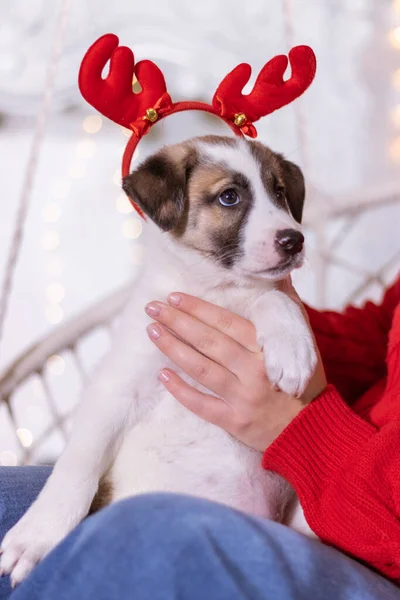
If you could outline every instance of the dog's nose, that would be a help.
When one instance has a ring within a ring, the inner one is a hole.
[[[302,250],[304,241],[304,237],[302,233],[296,230],[292,229],[286,229],[282,230],[279,230],[276,235],[276,244],[280,250],[289,255],[294,255],[298,253]]]

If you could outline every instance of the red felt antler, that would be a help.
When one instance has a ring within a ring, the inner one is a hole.
[[[284,81],[283,77],[288,64],[288,58],[284,55],[278,55],[265,64],[258,76],[251,93],[245,95],[241,92],[251,77],[251,68],[249,64],[243,63],[239,65],[225,77],[219,86],[213,98],[213,107],[225,118],[238,119],[237,124],[241,126],[247,126],[243,132],[252,137],[256,136],[256,130],[250,125],[260,118],[291,102],[305,91],[311,83],[314,77],[316,69],[316,58],[311,48],[307,46],[296,46],[289,53],[289,59],[292,71],[290,79]]]
[[[168,104],[172,103],[166,91],[166,84],[162,72],[152,61],[146,60],[140,61],[135,65],[133,52],[127,47],[118,47],[119,39],[115,34],[106,34],[97,40],[89,49],[84,56],[79,73],[79,87],[82,94],[89,103],[105,116],[125,127],[129,128],[131,124],[143,118],[150,107],[154,107],[163,96],[167,97]],[[137,93],[132,92],[133,76],[135,75],[143,91]],[[108,75],[103,80],[102,72],[106,64],[110,59],[110,67]]]
[[[115,34],[106,34],[97,40],[89,49],[83,59],[79,74],[79,85],[81,93],[88,102],[106,117],[123,126],[132,130],[132,134],[125,149],[122,162],[122,176],[128,175],[134,150],[142,136],[147,133],[153,124],[171,114],[188,110],[202,110],[222,118],[237,136],[257,137],[257,133],[253,123],[260,118],[289,103],[303,93],[311,83],[314,77],[316,68],[316,60],[312,49],[306,46],[297,46],[288,53],[292,71],[290,79],[284,81],[283,77],[288,64],[288,58],[283,55],[276,56],[263,67],[250,94],[246,95],[242,93],[244,87],[250,79],[251,67],[245,63],[239,65],[223,79],[213,98],[212,105],[203,102],[187,101],[173,103],[167,91],[163,74],[155,64],[148,60],[139,61],[135,66],[133,52],[127,47],[118,47],[119,39]],[[143,90],[134,94],[132,87],[134,74]],[[104,79],[102,76],[103,68],[110,61],[109,73]],[[142,210],[131,200],[133,205],[139,214],[144,217]]]

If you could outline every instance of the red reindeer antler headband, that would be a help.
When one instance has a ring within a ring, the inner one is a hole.
[[[316,60],[313,50],[307,46],[296,46],[288,53],[292,72],[288,81],[283,79],[288,63],[288,58],[284,55],[278,55],[265,64],[258,76],[252,91],[246,95],[241,92],[251,77],[251,66],[246,63],[240,64],[225,77],[216,90],[211,104],[193,101],[173,102],[167,91],[165,80],[161,71],[152,61],[142,60],[135,65],[133,53],[128,47],[118,46],[119,40],[115,34],[106,34],[97,40],[86,53],[82,61],[79,74],[79,88],[84,98],[102,114],[117,123],[132,130],[132,135],[127,144],[122,160],[122,177],[128,175],[134,150],[142,136],[146,134],[154,123],[171,114],[186,110],[201,110],[214,114],[222,119],[229,125],[236,135],[257,138],[257,132],[253,124],[262,117],[290,103],[304,92],[313,80],[316,68]],[[135,94],[132,88],[134,75],[143,90]],[[108,75],[103,79],[102,71],[110,59],[110,67]],[[144,215],[140,208],[134,204],[135,209],[143,218]]]

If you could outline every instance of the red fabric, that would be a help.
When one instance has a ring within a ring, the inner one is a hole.
[[[135,65],[133,53],[129,48],[122,46],[118,47],[119,39],[115,34],[106,34],[97,40],[87,51],[82,61],[79,76],[79,87],[84,98],[104,115],[127,128],[131,127],[139,136],[144,135],[152,124],[147,122],[145,131],[139,126],[148,108],[156,108],[163,96],[162,110],[169,114],[182,110],[192,109],[196,103],[185,102],[186,108],[175,106],[167,92],[165,80],[161,71],[152,61],[144,60]],[[288,81],[283,79],[288,63],[288,58],[284,55],[273,57],[261,70],[251,93],[245,95],[241,92],[251,76],[251,66],[245,63],[240,64],[227,75],[218,87],[208,111],[222,118],[233,120],[236,113],[245,113],[247,122],[243,124],[243,132],[255,138],[258,132],[250,125],[260,118],[291,102],[303,93],[314,79],[316,68],[316,61],[314,53],[308,46],[298,46],[289,51],[289,56],[292,72]],[[134,73],[143,90],[137,94],[132,91],[132,84]],[[102,71],[110,59],[109,74],[103,80]]]
[[[289,55],[292,72],[291,77],[286,81],[282,80],[289,60],[284,55],[276,56],[263,67],[250,94],[243,95],[241,91],[250,78],[251,68],[248,64],[241,64],[225,77],[218,88],[211,104],[189,101],[173,103],[168,93],[164,77],[160,69],[150,60],[142,60],[135,65],[133,53],[128,47],[119,46],[119,38],[113,34],[106,34],[98,39],[87,51],[82,61],[79,74],[79,88],[84,98],[105,116],[117,123],[132,130],[133,134],[124,152],[122,172],[123,176],[128,175],[133,152],[141,137],[146,134],[154,123],[146,119],[146,110],[150,108],[156,109],[158,113],[157,121],[171,114],[185,110],[204,110],[221,118],[229,125],[236,135],[247,135],[253,138],[257,137],[257,132],[252,122],[291,102],[305,91],[311,83],[315,75],[316,63],[314,52],[307,46],[297,46],[290,51]],[[244,113],[246,118],[243,124],[238,127],[234,122],[236,113]],[[143,89],[138,93],[133,93],[132,84],[134,74]],[[108,75],[103,79],[102,71],[109,60],[110,66]],[[143,213],[134,203],[134,207],[143,218]]]
[[[106,34],[97,40],[87,51],[82,61],[79,73],[79,88],[84,98],[101,113],[113,121],[127,128],[145,115],[147,109],[153,107],[157,102],[167,91],[164,77],[160,69],[152,62],[148,60],[140,61],[135,65],[133,52],[127,47],[118,47],[119,39],[115,34]],[[132,87],[134,73],[143,90],[137,94],[133,92]],[[110,63],[109,73],[104,80],[101,73],[109,59]],[[168,95],[170,106],[172,102]]]
[[[380,307],[368,302],[363,309],[349,308],[343,313],[308,311],[330,383],[324,392],[302,411],[266,451],[263,458],[263,466],[282,475],[293,485],[299,497],[308,523],[321,540],[338,548],[365,563],[390,578],[400,581],[400,277],[387,292]]]
[[[291,67],[291,77],[287,80],[283,79],[288,63],[288,58],[284,55],[277,55],[264,65],[259,74],[252,90],[249,94],[243,94],[242,90],[249,80],[252,72],[250,64],[245,63],[240,64],[225,77],[217,89],[212,102],[217,112],[223,116],[233,118],[236,113],[245,113],[248,122],[252,123],[293,101],[307,89],[314,79],[316,68],[316,61],[314,53],[308,46],[298,46],[289,51],[289,56]],[[256,137],[250,129],[246,134],[252,137]]]

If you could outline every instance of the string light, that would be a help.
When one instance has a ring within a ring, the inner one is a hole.
[[[64,266],[62,260],[59,256],[53,256],[51,257],[50,257],[47,263],[47,272],[50,277],[55,277],[53,278],[59,277],[62,273],[64,269]]]
[[[45,250],[50,251],[55,249],[59,246],[60,242],[60,238],[59,233],[55,230],[47,230],[43,235],[41,240],[42,248]]]
[[[52,190],[52,194],[55,198],[59,199],[63,199],[67,198],[70,192],[71,186],[69,182],[67,181],[59,181],[54,183]]]
[[[46,294],[48,299],[50,303],[55,304],[61,303],[65,296],[65,289],[62,284],[57,282],[53,282],[48,285]]]
[[[81,179],[84,175],[86,170],[86,166],[84,163],[76,162],[71,165],[68,171],[69,176],[73,179]]]
[[[389,34],[389,38],[390,42],[394,48],[399,49],[400,49],[400,26],[399,26],[391,30]]]
[[[129,239],[137,239],[141,235],[142,231],[142,224],[140,220],[136,218],[130,218],[126,219],[122,226],[122,230],[123,236]]]
[[[25,428],[17,428],[16,433],[22,445],[22,446],[27,448],[31,446],[33,441],[33,436],[30,430],[29,430]]]
[[[57,355],[53,355],[48,358],[47,363],[48,368],[51,373],[55,375],[60,375],[64,372],[65,368],[65,362],[63,358],[61,356]]]
[[[45,316],[50,324],[59,324],[64,318],[64,310],[60,304],[64,299],[66,291],[62,283],[53,281],[47,286],[46,295]],[[78,140],[75,151],[77,156],[82,159],[90,158],[94,155],[96,148],[96,143],[87,136]],[[60,235],[56,229],[48,229],[42,236],[41,244],[44,250],[53,251],[60,246]],[[86,134],[96,134],[102,127],[102,118],[98,115],[89,115],[82,121],[82,127]],[[43,209],[43,218],[46,223],[53,223],[58,221],[61,215],[61,209],[57,203],[53,202],[46,205]],[[53,196],[58,199],[66,199],[71,192],[71,181],[62,180],[55,182],[52,191]],[[47,263],[47,271],[50,277],[57,278],[63,273],[64,266],[60,256],[52,256]],[[80,179],[85,175],[86,165],[78,160],[74,160],[68,170],[70,179]],[[64,360],[60,357],[49,363],[49,368],[61,370]]]
[[[398,69],[397,69],[392,73],[391,80],[392,85],[396,90],[400,90],[400,68]]]
[[[78,143],[76,147],[76,152],[78,157],[83,158],[90,158],[94,155],[96,148],[96,143],[91,139],[83,139],[78,142]]]
[[[400,127],[400,105],[397,105],[392,111],[391,115],[392,121],[396,127]]]
[[[49,323],[53,324],[57,324],[61,322],[64,316],[64,312],[62,308],[59,304],[48,304],[45,309],[45,314],[47,319]]]
[[[400,162],[400,137],[396,137],[392,142],[389,147],[389,155],[392,161],[398,163]]]
[[[61,209],[59,205],[57,203],[53,202],[48,204],[44,206],[43,211],[43,218],[46,222],[50,223],[55,222],[60,218],[61,214]]]
[[[17,458],[14,452],[13,452],[9,450],[5,450],[0,453],[0,462],[2,466],[16,466],[17,464]]]
[[[102,118],[98,115],[89,115],[83,120],[82,127],[85,132],[90,134],[94,134],[101,130],[102,124]]]
[[[122,194],[117,197],[116,202],[116,208],[119,213],[126,214],[133,212],[133,207],[131,203],[125,194]]]

